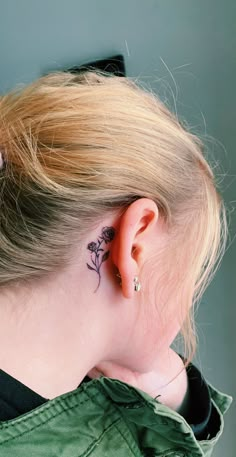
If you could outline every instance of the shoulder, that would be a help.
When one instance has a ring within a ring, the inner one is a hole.
[[[0,454],[6,457],[32,455],[39,457],[46,455],[77,455],[78,449],[81,455],[90,455],[96,457],[110,455],[119,457],[146,456],[191,457],[210,456],[213,449],[223,430],[223,416],[232,401],[232,397],[222,393],[209,384],[209,389],[212,406],[214,425],[214,434],[207,440],[200,441],[196,439],[191,427],[181,415],[162,404],[148,394],[124,382],[106,377],[89,380],[88,379],[72,392],[60,396],[13,420],[0,423]]]

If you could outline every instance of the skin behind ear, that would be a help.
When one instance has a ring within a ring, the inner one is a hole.
[[[159,214],[157,205],[153,200],[146,198],[141,198],[130,204],[125,212],[121,217],[119,226],[116,230],[116,236],[114,240],[111,254],[112,260],[120,272],[122,292],[125,298],[132,298],[134,293],[134,277],[139,275],[139,271],[144,260],[147,246],[151,233],[154,229],[158,220],[158,216]]]

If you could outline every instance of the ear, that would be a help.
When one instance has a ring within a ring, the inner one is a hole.
[[[156,204],[153,200],[146,198],[140,198],[131,204],[121,217],[116,231],[116,235],[113,244],[111,255],[112,261],[118,269],[121,276],[121,285],[123,294],[125,298],[132,298],[134,293],[134,277],[139,274],[139,271],[144,259],[145,249],[151,232],[155,226],[158,219],[158,208]]]

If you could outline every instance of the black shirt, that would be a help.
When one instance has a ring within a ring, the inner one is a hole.
[[[190,396],[190,412],[185,419],[191,427],[197,439],[208,439],[210,437],[215,435],[215,429],[219,426],[215,422],[217,419],[213,413],[209,390],[207,385],[200,372],[191,362],[187,368],[187,373],[189,382]],[[36,408],[49,400],[41,396],[4,371],[0,369],[0,421],[4,421],[13,419]],[[87,375],[85,377],[80,385],[91,380]]]

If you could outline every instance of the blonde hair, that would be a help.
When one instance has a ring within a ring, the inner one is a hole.
[[[60,72],[43,77],[25,88],[16,90],[2,97],[0,104],[0,149],[4,151],[5,167],[0,172],[0,194],[1,214],[0,243],[0,286],[2,290],[16,283],[46,277],[60,270],[70,263],[74,244],[80,243],[92,227],[113,211],[121,214],[133,201],[144,196],[155,201],[164,220],[172,235],[173,243],[169,246],[173,261],[166,271],[169,278],[169,285],[178,289],[178,283],[171,282],[171,269],[176,267],[177,263],[187,265],[184,276],[179,278],[183,285],[182,307],[188,312],[181,330],[189,354],[187,364],[192,358],[196,349],[196,338],[192,310],[210,281],[223,255],[227,234],[226,210],[216,188],[212,170],[203,155],[203,147],[200,139],[185,129],[176,118],[151,91],[146,91],[129,78],[106,76],[100,72],[85,72],[79,75]],[[154,253],[152,260],[152,275],[158,270],[163,258]]]

